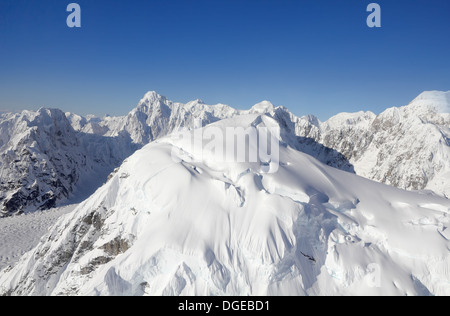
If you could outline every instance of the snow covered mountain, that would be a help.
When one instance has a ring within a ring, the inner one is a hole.
[[[186,104],[175,103],[154,92],[149,92],[127,116],[98,118],[92,116],[84,117],[71,113],[64,113],[55,109],[41,109],[37,112],[27,111],[16,114],[10,113],[0,114],[0,217],[8,216],[29,211],[48,209],[66,201],[89,196],[106,180],[107,176],[129,156],[144,145],[181,128],[192,128],[196,119],[200,119],[205,124],[238,114],[238,111],[221,104],[213,106],[207,105],[200,100],[193,101]]]
[[[282,106],[276,107],[268,101],[263,101],[255,105],[248,110],[237,110],[224,104],[206,105],[200,100],[191,101],[185,104],[173,102],[151,90],[139,102],[137,106],[127,116],[117,117],[108,116],[101,119],[96,117],[89,117],[85,118],[71,113],[65,113],[76,131],[105,136],[116,136],[122,134],[128,135],[135,144],[143,145],[181,129],[192,129],[199,120],[203,126],[224,119],[247,114],[267,114],[277,119],[286,134],[292,134],[289,141],[290,145],[311,155],[329,165],[343,170],[353,172],[353,167],[342,154],[331,148],[326,147],[312,139],[303,137],[301,127],[305,128],[311,119],[313,124],[319,124],[319,120],[312,116],[298,118]]]
[[[27,206],[32,205],[40,210],[54,206],[57,198],[63,196],[67,197],[74,183],[78,181],[79,175],[76,171],[79,164],[85,164],[85,157],[82,152],[77,151],[78,143],[73,130],[61,111],[41,109],[37,112],[25,111],[19,114],[5,114],[1,116],[0,127],[0,189],[1,215],[7,215],[25,210]]]
[[[119,117],[107,117],[100,119],[93,117],[85,118],[69,113],[67,115],[75,129],[86,133],[90,133],[105,136],[117,136],[122,133],[127,133],[135,144],[145,145],[154,140],[167,135],[182,128],[192,128],[196,119],[201,120],[204,125],[226,118],[229,118],[239,114],[240,112],[226,105],[218,104],[213,106],[204,104],[201,100],[192,101],[185,104],[170,101],[165,97],[153,91],[146,94],[139,102],[137,106],[127,116]]]
[[[183,104],[170,101],[155,92],[148,92],[135,108],[126,117],[107,117],[102,120],[95,118],[89,120],[81,127],[79,123],[82,118],[75,120],[73,124],[76,129],[91,133],[109,136],[116,136],[125,131],[136,144],[143,145],[184,127],[193,128],[195,119],[201,119],[204,125],[226,118],[255,113],[267,114],[276,119],[285,133],[292,134],[289,144],[295,148],[314,157],[327,165],[346,171],[351,172],[376,181],[409,190],[431,190],[443,196],[450,196],[450,92],[423,92],[407,106],[389,109],[379,115],[370,112],[340,113],[324,123],[312,115],[300,117],[295,116],[287,109],[281,106],[275,107],[267,100],[255,105],[249,110],[237,110],[222,104],[210,106],[198,100]]]
[[[66,200],[77,195],[83,196],[83,190],[89,196],[101,185],[111,171],[136,150],[136,146],[132,146],[130,140],[124,137],[107,138],[94,135],[75,132],[64,113],[55,109],[41,109],[37,112],[25,111],[15,114],[1,114],[0,119],[0,217],[31,211],[53,208],[57,202]]]
[[[264,101],[245,111],[234,109],[226,105],[206,105],[200,99],[185,104],[173,102],[155,92],[149,92],[127,116],[98,118],[93,116],[84,117],[71,113],[62,114],[59,110],[42,109],[36,112],[26,111],[16,114],[0,114],[0,217],[38,209],[47,209],[76,195],[88,197],[124,159],[146,144],[183,128],[191,129],[199,119],[205,125],[227,118],[250,114],[267,114],[277,120],[285,134],[284,138],[290,146],[310,155],[327,165],[401,188],[412,190],[428,189],[445,196],[450,196],[450,103],[449,92],[425,92],[406,107],[388,109],[378,116],[370,112],[342,113],[323,123],[313,116],[297,117],[281,106],[275,108],[269,101]]]
[[[331,148],[342,154],[353,167],[358,175],[397,187],[410,190],[419,190],[428,189],[445,196],[450,197],[450,92],[442,92],[435,91],[423,93],[414,100],[407,106],[396,108],[391,108],[378,115],[368,112],[350,113],[342,113],[322,123],[313,118],[306,118],[296,119],[296,135],[305,137],[326,147]]]
[[[359,177],[330,167],[288,145],[286,137],[291,137],[282,131],[269,136],[280,145],[278,158],[269,161],[243,162],[220,159],[205,133],[191,132],[192,138],[164,137],[146,146],[127,159],[105,185],[68,215],[63,216],[43,238],[37,247],[22,258],[14,268],[10,267],[0,273],[0,294],[11,295],[336,295],[367,294],[396,295],[450,295],[450,267],[450,201],[431,194],[404,191]],[[214,123],[209,126],[225,135],[227,127],[255,129],[259,135],[261,129],[279,126],[279,122],[267,115],[247,114]],[[277,173],[266,172],[276,164],[279,168]],[[249,142],[247,150],[262,149],[252,147]],[[224,146],[231,140],[226,138]]]

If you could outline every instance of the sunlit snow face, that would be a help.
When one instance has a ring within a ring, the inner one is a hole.
[[[197,128],[191,131],[184,131],[180,133],[171,135],[176,144],[172,151],[172,159],[176,162],[188,159],[193,162],[201,162],[206,159],[214,162],[259,164],[261,173],[275,173],[279,170],[280,130],[279,126],[273,127],[260,126],[238,127],[229,127],[221,128],[215,125]],[[188,158],[186,158],[186,153],[189,153]]]
[[[445,113],[450,113],[450,104],[447,103],[447,104],[444,103],[440,105],[437,108],[437,112],[442,114]]]
[[[445,102],[446,100],[445,104],[446,103],[444,107],[444,113],[450,113],[450,91],[446,93]]]
[[[439,113],[450,113],[450,91],[443,94],[442,99],[438,106],[437,109]]]

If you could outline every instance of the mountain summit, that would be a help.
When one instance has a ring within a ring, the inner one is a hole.
[[[267,101],[263,101],[255,105],[251,108],[249,112],[252,113],[257,113],[261,114],[265,113],[269,113],[273,111],[274,111],[275,107],[274,106],[271,102]]]
[[[409,106],[413,108],[417,111],[420,111],[420,108],[424,109],[427,111],[450,114],[450,91],[446,92],[438,91],[428,91],[424,92],[411,102]]]

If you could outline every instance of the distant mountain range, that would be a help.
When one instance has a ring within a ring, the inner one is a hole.
[[[105,182],[109,174],[137,150],[149,143],[178,130],[192,128],[198,118],[205,125],[229,118],[252,114],[262,114],[271,117],[280,125],[284,141],[291,147],[307,154],[330,166],[403,189],[414,190],[431,190],[442,196],[450,197],[450,92],[423,92],[407,106],[389,109],[379,115],[370,112],[342,113],[324,122],[311,115],[298,118],[283,107],[276,107],[266,100],[245,111],[234,109],[226,105],[206,105],[200,99],[185,104],[173,102],[155,92],[149,92],[128,115],[119,117],[85,117],[55,109],[0,114],[0,217],[8,216],[24,212],[46,209],[59,204],[86,198]]]

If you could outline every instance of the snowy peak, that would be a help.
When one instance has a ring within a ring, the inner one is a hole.
[[[274,111],[274,107],[269,101],[264,101],[254,106],[251,110],[245,111],[240,111],[224,104],[209,105],[198,99],[185,104],[168,100],[165,96],[161,95],[154,91],[148,91],[133,110],[131,110],[127,116],[121,117],[110,117],[99,120],[92,120],[69,113],[66,114],[73,126],[75,130],[87,133],[105,136],[114,137],[124,133],[128,134],[134,143],[140,145],[144,145],[154,140],[167,135],[174,131],[185,128],[193,128],[195,120],[201,120],[204,126],[222,119],[229,118],[242,114],[256,113],[257,114],[270,113]]]
[[[250,113],[257,113],[261,114],[266,113],[273,112],[275,108],[273,104],[269,101],[263,101],[261,102],[256,104],[250,109]]]
[[[86,118],[71,112],[66,112],[65,115],[66,117],[69,121],[71,125],[74,129],[76,131],[81,131],[83,128],[88,122],[88,121]]]
[[[201,105],[206,105],[204,101],[200,99],[195,99],[197,100],[190,101],[187,103],[185,105],[186,108],[190,108],[195,107],[200,105],[203,106]]]
[[[445,91],[440,91],[434,90],[436,91],[425,91],[422,93],[411,102],[413,103],[419,101],[425,101],[441,103],[446,102],[444,103],[449,103],[450,101],[450,91],[444,92]]]
[[[185,104],[171,101],[156,92],[152,91],[147,93],[139,103],[136,108],[131,111],[121,124],[114,124],[105,123],[111,132],[106,133],[106,135],[114,136],[123,131],[129,134],[135,144],[144,145],[154,140],[167,135],[174,131],[186,128],[192,128],[196,120],[201,120],[204,125],[226,118],[231,117],[238,114],[238,111],[226,105],[221,104],[213,105],[208,105],[198,99]]]
[[[136,108],[131,111],[129,115],[135,114],[139,112],[149,116],[155,115],[158,112],[166,116],[170,115],[170,107],[172,102],[167,100],[164,96],[160,95],[153,91],[149,92],[141,99]]]
[[[36,112],[26,111],[10,117],[0,123],[2,134],[0,153],[0,216],[6,216],[30,210],[46,209],[55,205],[58,199],[68,197],[79,177],[77,170],[80,164],[85,160],[79,148],[79,143],[74,130],[63,112],[59,110],[42,108]]]
[[[450,91],[446,92],[440,91],[426,91],[421,94],[411,102],[408,106],[411,110],[415,110],[419,113],[425,111],[434,111],[438,113],[443,113],[450,114]]]
[[[298,136],[309,138],[329,149],[336,151],[344,156],[354,168],[358,175],[397,187],[410,190],[432,190],[441,195],[450,196],[450,143],[449,139],[450,129],[450,114],[441,109],[448,109],[449,103],[449,92],[432,91],[422,93],[407,106],[390,108],[377,115],[370,112],[341,113],[318,125],[309,124],[304,120],[299,122],[296,132]]]
[[[168,100],[163,96],[154,91],[148,91],[140,101],[139,104],[151,104],[157,102],[163,102],[163,103]]]
[[[309,123],[317,127],[319,127],[321,123],[319,119],[315,116],[310,114],[311,115],[304,116],[300,119],[306,120]]]
[[[340,127],[349,125],[354,126],[368,127],[376,117],[376,115],[370,111],[366,112],[362,112],[350,113],[341,113],[334,116],[326,121],[325,125],[327,129],[335,129]]]
[[[73,138],[74,135],[74,131],[71,125],[64,112],[58,109],[50,109],[42,108],[37,111],[37,114],[33,120],[29,124],[30,127],[36,127],[39,129],[45,130],[47,133],[56,135],[58,137],[62,137]]]

